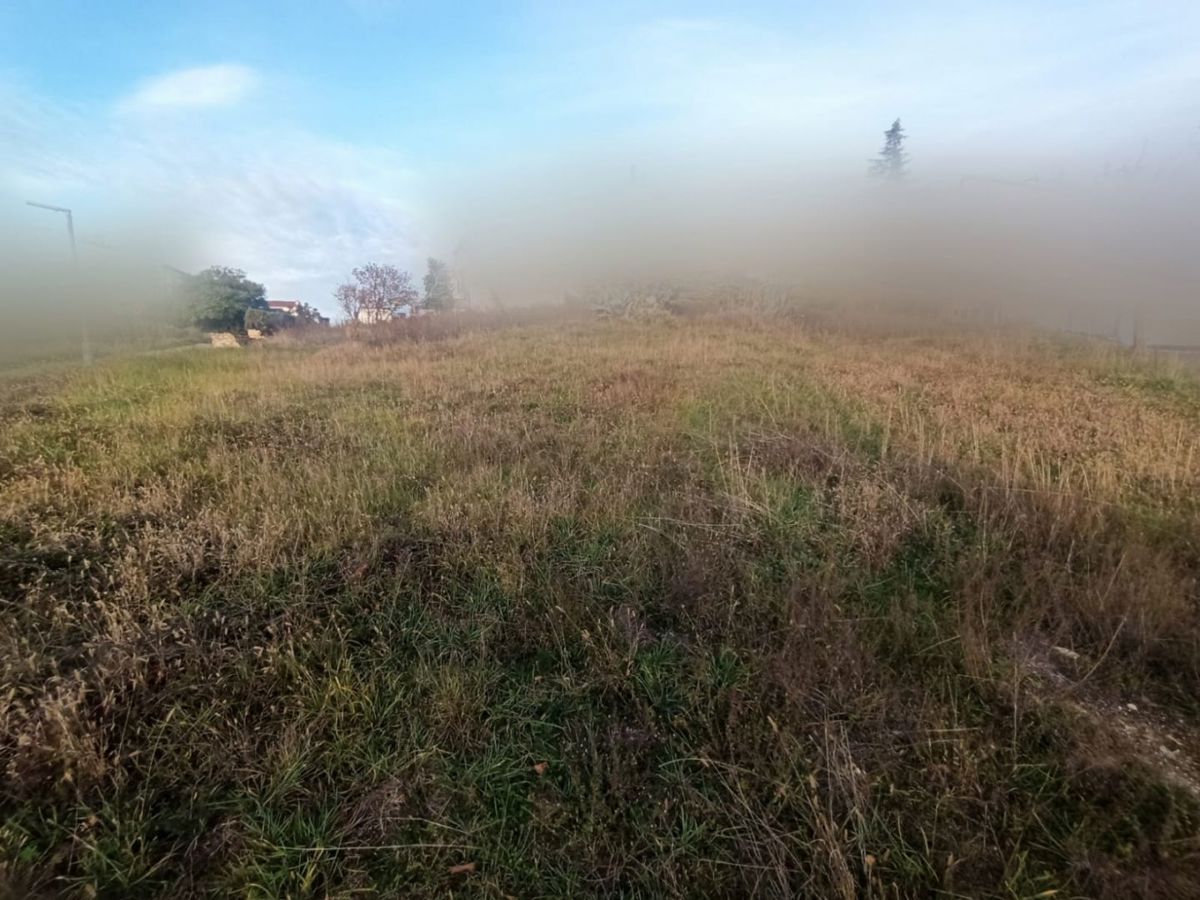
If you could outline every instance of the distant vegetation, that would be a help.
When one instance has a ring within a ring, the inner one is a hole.
[[[1196,604],[1200,518],[1200,387],[1190,374],[1107,347],[1028,335],[878,326],[837,312],[765,313],[785,299],[763,288],[754,314],[714,302],[666,315],[517,323],[499,316],[437,316],[365,330],[361,341],[267,346],[257,354],[191,350],[2,384],[0,552],[0,881],[12,896],[439,896],[1200,897],[1200,619]]]
[[[908,154],[903,145],[907,135],[902,126],[901,121],[898,117],[884,134],[885,142],[879,154],[871,163],[870,174],[874,177],[893,182],[903,181],[907,176]]]
[[[428,269],[423,279],[423,297],[413,285],[411,274],[389,264],[370,263],[354,269],[350,280],[337,288],[334,296],[339,309],[347,322],[375,324],[409,316],[419,312],[446,312],[458,305],[453,280],[448,265],[432,256],[427,261]]]
[[[411,282],[411,275],[391,265],[369,263],[352,271],[352,280],[339,286],[335,292],[335,299],[346,320],[350,322],[357,322],[365,318],[372,322],[383,321],[413,307],[420,297]]]
[[[434,311],[446,311],[452,309],[456,304],[456,300],[453,282],[449,268],[446,263],[430,256],[427,262],[427,272],[423,280],[424,293],[423,305],[426,309]]]
[[[247,330],[254,329],[265,335],[276,334],[290,328],[320,325],[323,320],[318,310],[306,304],[297,302],[294,312],[284,312],[279,310],[252,308],[247,309],[244,315],[244,325]]]
[[[227,267],[213,266],[193,276],[184,276],[183,295],[188,321],[201,329],[209,331],[242,331],[248,313],[257,309],[265,317],[268,309],[264,285],[249,280],[244,271]]]

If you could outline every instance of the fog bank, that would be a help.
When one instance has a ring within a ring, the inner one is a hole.
[[[1134,172],[1048,180],[968,174],[882,183],[857,174],[817,175],[801,167],[661,161],[653,166],[594,163],[550,166],[539,172],[481,174],[448,202],[438,227],[445,245],[454,247],[454,266],[474,306],[553,302],[588,285],[606,282],[744,277],[792,285],[816,299],[840,302],[923,303],[1031,321],[1044,326],[1131,337],[1135,311],[1150,328],[1174,332],[1185,322],[1200,343],[1200,268],[1197,172],[1184,166],[1156,173]]]

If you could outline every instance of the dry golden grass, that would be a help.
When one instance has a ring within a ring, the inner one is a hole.
[[[16,894],[352,896],[372,889],[409,895],[572,895],[1051,896],[1188,896],[1200,891],[1196,733],[1200,662],[1196,543],[1200,388],[1189,373],[1099,348],[1020,335],[880,336],[772,320],[704,318],[655,322],[566,323],[233,352],[195,351],[117,361],[5,391],[0,459],[0,675],[0,753],[5,775],[0,875]]]

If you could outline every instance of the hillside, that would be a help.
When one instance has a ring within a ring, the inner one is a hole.
[[[424,342],[177,351],[5,383],[0,389],[0,766],[0,875],[11,895],[140,896],[444,896],[1183,897],[1200,895],[1200,452],[1200,384],[1187,371],[1106,348],[1025,335],[931,334],[900,337],[784,322],[702,319],[515,327]]]

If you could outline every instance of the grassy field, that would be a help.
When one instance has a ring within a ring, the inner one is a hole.
[[[420,343],[179,351],[0,383],[0,893],[118,897],[230,894],[260,897],[446,896],[1177,897],[1200,897],[1200,384],[1186,372],[1107,349],[1020,335],[885,335],[788,323],[704,319],[517,327]]]

